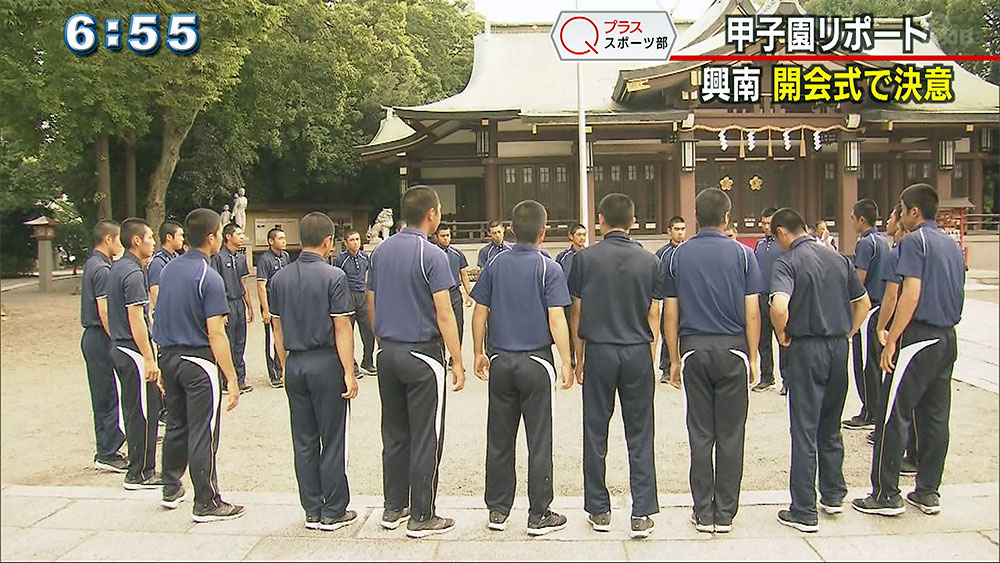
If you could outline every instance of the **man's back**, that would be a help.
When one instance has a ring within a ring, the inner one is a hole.
[[[920,298],[912,320],[939,327],[952,327],[960,321],[964,303],[965,266],[963,253],[954,240],[939,229],[934,221],[926,221],[901,241],[897,272],[898,276],[921,278]]]
[[[327,263],[315,253],[303,252],[296,261],[275,274],[271,281],[272,287],[272,297],[269,303],[272,315],[280,319],[284,340],[285,349],[292,351],[302,351],[317,348],[335,348],[332,317],[351,314],[347,279],[344,271]]]

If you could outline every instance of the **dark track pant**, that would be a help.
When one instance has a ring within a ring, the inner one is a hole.
[[[761,366],[760,383],[775,383],[773,359],[773,338],[774,330],[770,315],[770,306],[767,299],[760,299],[761,313],[761,326],[758,350]],[[779,346],[778,352],[779,358],[779,373],[783,385],[787,385],[786,379],[787,375],[786,370],[788,362],[787,350]]]
[[[110,460],[116,457],[125,440],[124,434],[120,426],[124,422],[119,420],[119,401],[111,352],[111,341],[102,327],[89,327],[84,329],[81,341],[81,349],[85,360],[92,404],[96,445],[95,460]]]
[[[272,326],[269,324],[264,324],[264,335],[265,339],[264,343],[265,361],[269,378],[273,382],[281,380],[281,367],[274,346],[274,342],[272,332]]]
[[[654,436],[653,395],[655,386],[650,345],[646,343],[631,345],[600,344],[587,342],[585,349],[583,395],[583,459],[585,498],[584,509],[591,514],[599,514],[611,511],[610,498],[605,482],[608,428],[615,406],[615,393],[619,396],[629,457],[630,484],[633,516],[643,516],[657,513],[659,509],[656,491],[655,466],[653,447]]]
[[[411,517],[419,521],[424,521],[435,515],[435,503],[438,480],[438,470],[443,446],[446,387],[443,344],[439,341],[420,343],[401,343],[382,340],[377,358],[378,381],[382,411],[384,509],[397,510],[409,506]]]
[[[363,348],[361,366],[368,368],[374,366],[373,358],[375,339],[368,313],[367,298],[366,292],[351,292],[351,302],[354,314],[351,318],[352,324],[356,324],[362,341]],[[355,367],[358,363],[355,359]]]
[[[161,396],[155,383],[146,382],[144,378],[144,360],[132,341],[113,341],[111,350],[111,354],[121,391],[121,400],[125,425],[125,434],[128,445],[129,468],[126,477],[132,480],[139,480],[149,477],[155,472],[156,450],[158,427],[158,416],[161,406]]]
[[[340,397],[346,390],[342,365],[335,349],[326,348],[306,351],[291,351],[286,362],[285,388],[289,403],[295,470],[301,504],[307,516],[326,517],[341,517],[345,512],[350,500],[347,472],[348,431],[350,412],[350,401]]]
[[[455,314],[459,340],[460,344],[464,341],[464,306],[463,297],[460,289],[454,287],[450,292],[451,303]]]
[[[515,445],[521,418],[523,417],[528,448],[528,478],[529,520],[538,521],[545,515],[553,498],[553,476],[552,449],[556,377],[551,349],[543,349],[530,352],[508,352],[497,350],[490,362],[485,501],[488,508],[506,514],[510,512],[516,488]]]
[[[241,387],[245,384],[246,376],[245,353],[247,328],[246,315],[246,308],[242,298],[228,300],[229,311],[226,328],[231,354],[237,377],[237,382]]]
[[[901,338],[894,371],[887,379],[884,408],[876,423],[874,452],[871,477],[874,496],[880,499],[888,499],[899,494],[898,473],[908,435],[908,427],[912,425],[915,436],[917,468],[916,493],[938,493],[949,442],[949,425],[951,398],[951,377],[957,354],[957,344],[954,328],[935,327],[913,321],[906,329]]]
[[[876,415],[880,410],[878,406],[880,384],[882,379],[879,364],[881,349],[876,328],[880,306],[875,303],[870,310],[858,333],[854,335],[851,341],[853,356],[852,367],[857,390],[863,405],[859,415],[867,420],[874,421]]]
[[[790,510],[799,517],[816,518],[817,466],[818,470],[818,488],[823,501],[831,503],[841,502],[847,492],[843,471],[844,450],[841,435],[841,417],[848,387],[847,371],[848,343],[844,336],[793,338],[787,353],[789,369],[787,379],[791,440],[790,490],[792,501]]]
[[[160,350],[160,366],[164,384],[168,415],[163,447],[163,479],[165,492],[174,492],[180,485],[180,479],[190,464],[190,475],[194,488],[196,505],[214,507],[221,499],[218,484],[216,454],[219,444],[221,401],[221,376],[210,348],[194,348],[172,347]]]
[[[689,478],[694,504],[694,510],[700,522],[730,523],[737,513],[743,469],[745,427],[747,416],[749,366],[744,339],[741,347],[727,347],[724,337],[716,337],[721,347],[687,349],[681,356],[682,379],[687,400],[686,414],[691,458]]]

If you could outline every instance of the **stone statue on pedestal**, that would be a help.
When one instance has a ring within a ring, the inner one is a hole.
[[[368,241],[373,248],[385,240],[390,235],[390,231],[394,223],[392,209],[390,208],[383,208],[376,218],[374,222],[368,230],[366,236]]]
[[[221,213],[220,214],[222,221],[222,226],[228,225],[232,220],[232,215],[229,204],[225,204]]]
[[[239,189],[235,197],[232,216],[232,221],[241,228],[245,230],[246,224],[246,211],[248,203],[244,188],[239,188]]]

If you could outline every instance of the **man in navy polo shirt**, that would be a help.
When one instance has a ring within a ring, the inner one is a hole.
[[[456,283],[451,289],[451,302],[455,313],[460,345],[463,340],[464,332],[464,312],[463,307],[472,307],[471,288],[467,270],[468,263],[464,253],[451,245],[452,230],[447,224],[442,223],[437,228],[437,237],[436,244],[442,248],[448,258],[450,269]],[[463,286],[465,290],[464,300],[462,293]]]
[[[840,428],[840,419],[848,389],[847,371],[848,341],[859,329],[870,306],[867,294],[849,260],[842,255],[814,242],[807,233],[804,220],[794,209],[784,208],[774,213],[770,224],[776,240],[786,252],[775,262],[771,285],[771,317],[780,345],[788,348],[788,392],[791,440],[790,490],[792,502],[788,510],[778,511],[778,522],[804,532],[818,532],[817,503],[817,459],[819,468],[819,507],[831,515],[843,512],[843,499],[847,492],[843,474],[843,445]]]
[[[269,291],[269,283],[274,274],[282,268],[290,263],[289,254],[285,251],[286,243],[286,236],[283,230],[276,228],[271,228],[267,234],[269,249],[259,255],[256,264],[257,292],[261,308],[261,318],[264,326],[265,342],[265,359],[270,385],[276,388],[282,386],[280,370],[272,340],[272,333],[270,324]]]
[[[158,232],[161,246],[154,252],[148,268],[149,289],[150,297],[150,308],[153,316],[155,316],[155,310],[158,297],[160,279],[160,275],[165,265],[178,256],[184,245],[184,234],[182,226],[175,221],[167,220],[161,225]]]
[[[299,221],[302,250],[296,261],[275,274],[271,282],[271,309],[276,348],[281,366],[289,404],[296,476],[301,504],[306,514],[305,528],[332,531],[356,522],[357,513],[347,509],[350,498],[347,474],[348,436],[350,400],[357,396],[358,386],[354,371],[354,339],[351,318],[355,310],[348,278],[343,271],[325,262],[324,258],[332,251],[334,224],[327,215],[313,211]]]
[[[128,459],[119,451],[125,440],[118,414],[118,398],[111,352],[110,330],[108,324],[107,283],[112,265],[112,257],[121,253],[120,228],[117,222],[102,219],[93,229],[94,245],[92,253],[84,264],[81,285],[81,323],[84,329],[81,341],[81,348],[86,365],[94,418],[96,445],[94,464],[97,469],[118,473],[125,473],[128,467]]]
[[[760,269],[763,288],[764,298],[760,299],[760,310],[761,328],[759,342],[759,352],[761,368],[760,381],[752,387],[752,391],[760,392],[772,387],[775,383],[773,360],[773,339],[774,329],[772,325],[767,295],[775,261],[784,254],[784,250],[777,242],[772,232],[771,219],[776,210],[773,206],[762,210],[760,216],[760,226],[764,236],[756,244],[754,250]],[[784,381],[786,365],[785,349],[779,346],[778,350],[779,362],[778,370],[782,380],[781,395],[787,391]]]
[[[463,389],[465,377],[450,290],[455,285],[445,253],[426,238],[440,224],[440,201],[435,190],[426,186],[414,186],[406,191],[401,201],[401,216],[408,226],[379,245],[372,254],[368,281],[370,314],[380,346],[377,363],[382,411],[383,473],[385,503],[382,519],[382,527],[394,529],[407,519],[407,536],[417,538],[446,532],[454,528],[454,519],[439,517],[435,512],[435,500],[444,433],[445,375],[443,341],[454,360],[452,371],[453,391]]]
[[[759,295],[763,287],[756,258],[749,248],[726,237],[722,231],[730,221],[731,200],[721,189],[710,188],[698,193],[695,203],[699,232],[695,237],[675,249],[659,266],[664,281],[664,331],[670,358],[670,383],[684,389],[687,401],[687,425],[691,452],[690,483],[694,504],[692,521],[699,532],[730,532],[738,508],[743,466],[744,441],[748,404],[748,386],[755,383],[758,375]]]
[[[482,269],[498,254],[509,249],[513,246],[504,240],[505,229],[503,223],[494,219],[488,223],[487,228],[490,241],[483,246],[478,253],[477,266]]]
[[[669,241],[658,249],[655,254],[661,265],[665,262],[669,262],[669,257],[678,246],[683,243],[686,237],[686,224],[682,216],[673,216],[668,222],[668,229]],[[669,383],[670,369],[670,361],[665,338],[661,343],[659,363],[659,368],[662,372],[660,382],[663,383]],[[660,336],[664,334],[661,322],[661,327]]]
[[[576,223],[569,229],[568,236],[571,242],[570,246],[557,254],[555,261],[560,265],[567,280],[567,288],[568,286],[568,280],[572,267],[574,256],[581,250],[586,247],[587,232],[585,227],[580,223]],[[575,343],[573,338],[570,338],[571,367],[575,369],[576,363]],[[567,323],[570,323],[571,307],[567,306],[564,310]]]
[[[153,334],[159,350],[168,416],[163,446],[163,490],[161,505],[174,510],[187,497],[180,480],[189,464],[194,494],[193,518],[197,523],[235,519],[244,515],[244,507],[222,501],[218,485],[216,455],[219,445],[221,402],[220,368],[230,388],[239,388],[225,327],[226,318],[229,312],[223,280],[209,264],[210,257],[218,253],[222,244],[222,221],[218,214],[208,209],[195,209],[187,215],[184,225],[191,249],[165,266],[161,278],[160,307]],[[239,403],[239,393],[230,393],[226,411],[232,411]]]
[[[151,228],[143,219],[129,218],[121,226],[121,237],[126,247],[123,257],[112,265],[107,282],[108,321],[112,343],[111,355],[120,385],[126,437],[129,451],[129,466],[124,481],[124,488],[128,490],[159,488],[163,484],[155,469],[158,417],[161,405],[159,386],[159,370],[148,331],[149,323],[148,307],[149,299],[146,271],[142,264],[152,256],[155,242]]]
[[[576,378],[583,386],[583,417],[584,427],[583,462],[586,510],[594,531],[610,531],[611,513],[610,497],[605,482],[608,426],[614,411],[616,392],[620,400],[628,450],[632,503],[631,536],[647,537],[653,529],[653,520],[648,516],[658,512],[653,444],[654,431],[653,400],[655,381],[653,360],[660,323],[660,302],[662,292],[658,278],[658,260],[627,235],[634,222],[634,203],[625,194],[613,193],[605,196],[599,204],[599,228],[605,240],[577,253],[569,281],[569,289],[573,299],[571,324],[577,348]]]
[[[842,422],[845,429],[857,430],[874,428],[881,374],[877,364],[880,351],[877,330],[878,313],[885,286],[883,275],[884,265],[889,255],[889,248],[885,239],[874,225],[879,214],[875,201],[864,199],[855,203],[851,217],[854,226],[861,235],[856,245],[854,262],[859,278],[866,287],[872,306],[859,332],[852,340],[854,378],[862,404],[860,413]]]
[[[569,334],[563,309],[571,302],[563,272],[556,262],[540,254],[538,246],[544,238],[547,212],[539,202],[529,200],[518,203],[513,210],[512,228],[517,240],[512,249],[496,257],[477,282],[472,295],[477,303],[473,317],[473,328],[476,376],[489,383],[485,502],[490,510],[488,528],[503,531],[513,503],[516,486],[515,445],[520,419],[524,418],[529,460],[528,484],[529,508],[527,530],[529,535],[537,536],[563,529],[567,521],[565,517],[548,509],[553,497],[552,449],[556,377],[551,347],[555,342],[561,359],[562,389],[571,388],[574,376],[570,361]],[[487,315],[492,320],[489,327],[494,352],[488,359],[483,349]]]
[[[239,247],[244,241],[242,228],[231,222],[223,228],[224,243],[219,252],[211,257],[211,265],[223,279],[229,311],[226,324],[226,332],[228,337],[234,366],[236,370],[239,394],[252,392],[253,387],[246,382],[246,368],[244,356],[246,342],[247,324],[253,321],[253,312],[249,294],[246,287],[246,280],[250,275],[245,257],[239,254]],[[229,392],[228,387],[224,382],[222,388],[223,393]]]
[[[351,323],[356,324],[362,340],[363,348],[362,360],[359,368],[354,359],[353,370],[360,379],[365,375],[378,375],[373,361],[374,345],[374,338],[371,321],[368,317],[366,290],[368,273],[370,262],[370,257],[361,247],[360,232],[352,230],[347,233],[345,238],[346,250],[339,254],[331,256],[330,263],[344,271],[346,275],[349,289],[349,296],[354,314],[349,317]]]
[[[896,273],[903,278],[902,288],[880,360],[881,369],[889,374],[885,394],[884,415],[877,420],[871,478],[873,491],[869,497],[852,501],[855,509],[865,513],[894,516],[904,511],[898,483],[898,476],[909,425],[914,424],[918,442],[916,489],[906,495],[906,501],[926,514],[940,513],[939,490],[948,446],[952,372],[957,355],[957,345],[954,327],[960,321],[964,300],[965,267],[962,251],[953,239],[939,229],[935,220],[939,204],[937,192],[927,184],[914,184],[901,193],[901,215],[904,226],[910,231],[901,242]]]

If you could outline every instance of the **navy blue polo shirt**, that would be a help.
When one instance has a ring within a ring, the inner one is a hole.
[[[883,270],[889,255],[889,247],[887,242],[877,229],[872,227],[861,236],[856,246],[854,262],[856,268],[866,271],[865,286],[873,305],[880,302],[884,291]]]
[[[123,257],[111,266],[107,283],[108,317],[111,339],[117,341],[133,341],[127,310],[129,306],[142,305],[147,325],[149,324],[149,298],[146,272],[138,258],[130,252],[126,251]]]
[[[886,283],[890,282],[898,284],[902,284],[902,278],[898,275],[897,270],[900,251],[900,245],[897,244],[892,247],[887,256],[883,269],[882,279]]]
[[[558,253],[555,260],[561,267],[565,276],[568,278],[572,269],[573,261],[577,252],[571,244],[571,246]]]
[[[326,262],[320,255],[303,250],[296,261],[275,274],[271,281],[270,314],[280,319],[285,350],[303,351],[321,348],[336,348],[332,317],[353,315],[350,297],[349,281],[345,271]]]
[[[913,277],[921,279],[921,290],[918,304],[912,320],[939,327],[953,327],[960,321],[964,302],[965,267],[964,256],[956,241],[939,229],[935,221],[925,221],[915,230],[904,237],[900,243],[900,254],[896,272],[902,278]]]
[[[266,289],[268,297],[270,297],[270,280],[276,272],[288,265],[291,261],[289,255],[286,251],[281,251],[280,254],[276,254],[269,248],[258,256],[256,264],[256,277],[258,281],[263,281],[267,282]]]
[[[369,269],[370,259],[369,255],[360,249],[356,255],[352,255],[348,250],[332,257],[331,264],[341,269],[346,275],[350,292],[366,292],[366,286],[367,274]]]
[[[586,341],[606,344],[627,345],[653,342],[653,336],[648,323],[648,312],[653,300],[662,299],[662,287],[658,272],[659,263],[655,256],[622,232],[616,231],[605,236],[604,240],[580,251],[576,254],[568,282],[570,295],[581,299],[580,337]]]
[[[450,245],[442,248],[448,258],[450,270],[455,280],[455,284],[452,288],[452,292],[460,290],[461,282],[461,270],[468,268],[468,263],[464,253]]]
[[[754,253],[757,260],[764,287],[762,291],[766,293],[771,281],[775,261],[784,254],[784,251],[778,243],[773,235],[766,235],[758,240],[754,248]]]
[[[655,255],[662,263],[665,254],[674,249],[678,246],[671,241],[656,250]]]
[[[161,247],[154,252],[149,265],[147,275],[150,287],[159,285],[161,272],[167,263],[177,257],[177,254],[168,251],[163,247]]]
[[[97,299],[107,299],[107,282],[112,265],[111,258],[94,249],[84,264],[81,287],[81,323],[84,328],[95,327],[103,327],[97,308]]]
[[[679,299],[679,335],[722,335],[735,336],[745,334],[746,320],[745,296],[765,291],[757,259],[748,247],[725,236],[721,230],[714,228],[701,228],[696,236],[666,253],[660,265],[665,297]]]
[[[224,244],[219,253],[211,257],[210,265],[219,273],[223,280],[225,288],[226,296],[228,300],[239,300],[243,298],[245,293],[245,289],[242,282],[243,278],[250,275],[245,258],[237,252],[232,252]]]
[[[440,338],[432,295],[455,285],[445,253],[435,244],[429,241],[426,234],[416,228],[406,227],[379,245],[372,253],[368,281],[368,289],[374,292],[375,306],[375,334],[380,338],[395,342],[412,343],[428,342]]]
[[[779,258],[775,263],[771,286],[771,295],[782,293],[789,296],[789,317],[785,333],[791,337],[821,337],[846,336],[852,328],[852,315],[850,303],[863,298],[866,294],[854,267],[845,256],[822,245],[816,244],[811,236],[803,235],[794,241],[789,252]]]
[[[209,264],[209,258],[199,250],[193,248],[168,264],[161,274],[161,288],[158,299],[153,339],[160,348],[179,346],[193,348],[203,348],[209,346],[206,320],[212,317],[229,315],[223,279]]]
[[[479,250],[477,261],[478,268],[483,268],[494,258],[500,253],[510,249],[513,245],[503,240],[499,246],[490,241]]]
[[[534,351],[551,346],[553,342],[548,321],[548,308],[568,306],[571,302],[565,277],[560,266],[550,258],[542,255],[537,246],[518,243],[511,250],[496,256],[477,281],[471,295],[476,302],[489,308],[489,341],[492,348],[510,352]]]

